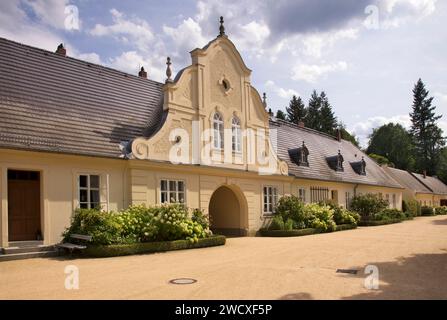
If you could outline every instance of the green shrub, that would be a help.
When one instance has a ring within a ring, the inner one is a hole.
[[[187,240],[181,240],[157,242],[136,243],[130,244],[116,244],[104,246],[94,245],[81,252],[82,257],[109,257],[130,255],[169,251],[176,250],[200,248],[223,245],[225,244],[226,240],[225,236],[220,235],[217,235],[202,239],[199,239],[197,243],[192,243]]]
[[[190,241],[192,243],[197,243],[198,239],[209,237],[211,234],[208,221],[201,211],[194,210],[190,218],[188,209],[184,205],[178,204],[163,204],[163,205],[146,208],[145,206],[132,206],[127,209],[116,212],[103,212],[91,209],[81,209],[76,211],[73,217],[71,225],[63,234],[65,241],[72,241],[68,236],[74,233],[92,235],[92,245],[98,245],[122,244],[159,241],[169,241],[182,239]]]
[[[397,209],[386,209],[381,212],[390,218],[393,219],[405,219],[406,217],[406,215],[401,211]]]
[[[119,222],[116,215],[94,209],[77,209],[72,218],[70,227],[65,230],[63,234],[64,241],[75,241],[69,238],[71,234],[80,234],[92,236],[92,243],[104,245],[119,243],[123,243],[122,233],[123,229],[121,224]]]
[[[341,209],[335,211],[334,214],[334,220],[337,225],[350,224],[357,224],[360,220],[360,216],[358,213],[341,208]]]
[[[204,230],[205,230],[209,229],[210,225],[209,219],[207,215],[205,215],[201,209],[194,209],[192,213],[191,220],[201,225]]]
[[[403,212],[407,212],[408,210],[408,206],[406,201],[404,200],[402,200],[402,210]]]
[[[359,213],[364,220],[370,220],[378,213],[388,207],[389,203],[385,200],[374,194],[369,193],[362,195],[357,195],[352,199],[351,206],[352,210]]]
[[[260,231],[259,232],[261,236],[268,237],[285,237],[302,236],[320,233],[322,231],[312,228],[304,228],[306,229],[302,229],[296,230],[297,229],[291,230],[280,230],[260,229]]]
[[[294,222],[292,219],[288,218],[288,219],[284,221],[283,217],[279,215],[275,215],[272,219],[272,220],[268,229],[271,230],[292,230],[294,226]]]
[[[421,214],[421,207],[418,201],[415,200],[411,200],[407,202],[406,206],[406,210],[402,210],[405,212],[411,213],[409,214],[414,217],[422,215]]]
[[[328,205],[334,212],[333,217],[334,221],[337,225],[348,224],[357,224],[360,219],[360,215],[357,213],[343,208],[334,202],[332,201],[324,201],[326,202],[321,202],[318,204],[323,205]]]
[[[122,234],[123,242],[133,243],[136,242],[146,242],[151,241],[155,239],[158,233],[158,229],[154,222],[154,214],[151,209],[145,207],[145,206],[140,205],[138,206],[132,206],[127,209],[117,213],[115,213],[117,220],[121,226],[122,230]]]
[[[390,224],[399,223],[403,221],[402,219],[387,219],[385,220],[361,220],[358,225],[361,226],[377,226]]]
[[[435,207],[435,214],[438,215],[447,215],[447,206],[437,206],[439,207]]]
[[[274,215],[276,216],[273,216],[272,220],[268,228],[270,230],[284,230],[284,222],[282,216],[278,215]]]
[[[304,228],[307,217],[305,216],[304,205],[299,199],[298,197],[292,195],[290,196],[285,196],[280,198],[276,210],[276,214],[281,216],[283,219],[283,221],[287,221],[288,219],[292,219],[294,223],[294,228],[297,229]]]
[[[294,226],[294,222],[293,220],[289,218],[290,219],[287,219],[284,223],[284,230],[292,230]]]
[[[333,231],[336,229],[336,225],[333,219],[334,210],[330,208],[330,207],[326,205],[322,206],[318,204],[306,204],[304,208],[305,213],[308,218],[306,222],[307,227],[315,228],[322,231]]]
[[[421,209],[421,215],[424,216],[431,216],[435,215],[435,211],[433,207],[427,206],[422,206]]]

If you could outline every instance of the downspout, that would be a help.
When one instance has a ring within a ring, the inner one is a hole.
[[[357,189],[359,185],[360,184],[356,184],[354,187],[354,197],[355,197],[357,193]]]

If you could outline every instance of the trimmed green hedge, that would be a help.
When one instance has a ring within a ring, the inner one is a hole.
[[[326,233],[325,232],[319,229],[313,228],[305,228],[305,229],[283,230],[275,230],[261,229],[259,230],[259,234],[264,237],[290,237],[303,236],[322,233]],[[355,224],[345,224],[341,225],[337,225],[335,231],[341,231],[345,230],[354,229],[357,227]]]
[[[357,225],[355,224],[340,224],[342,225],[337,225],[336,227],[336,231],[340,231],[353,229],[357,228]]]
[[[164,252],[174,250],[190,249],[224,245],[226,241],[226,237],[221,235],[216,235],[206,238],[198,239],[198,242],[192,243],[188,240],[180,240],[156,242],[151,242],[127,244],[105,245],[97,245],[89,246],[84,250],[82,251],[81,256],[86,257],[111,257],[160,252]]]
[[[377,226],[390,224],[399,223],[408,219],[388,219],[386,220],[364,220],[359,222],[358,225],[361,226]]]

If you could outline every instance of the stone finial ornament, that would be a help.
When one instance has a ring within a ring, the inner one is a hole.
[[[166,83],[170,83],[174,81],[171,78],[172,74],[171,63],[172,65],[170,57],[167,57],[167,59],[166,66],[167,64],[166,72],[167,80],[166,78]]]
[[[220,18],[219,36],[224,36],[225,34],[224,19],[222,15]]]
[[[265,109],[267,107],[267,103],[266,99],[267,99],[266,95],[265,91],[263,94],[262,101]]]

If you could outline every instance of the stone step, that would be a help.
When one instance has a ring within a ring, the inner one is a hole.
[[[0,254],[0,262],[5,261],[19,260],[26,259],[35,258],[50,257],[54,257],[59,255],[59,252],[55,250],[50,251],[30,252],[23,253],[5,254]]]
[[[30,240],[28,241],[9,241],[9,247],[35,247],[43,245],[43,241],[34,240]]]
[[[2,253],[5,254],[13,254],[24,253],[39,252],[54,251],[55,249],[53,245],[40,245],[36,246],[24,246],[16,247],[12,246],[5,248],[2,249]]]

